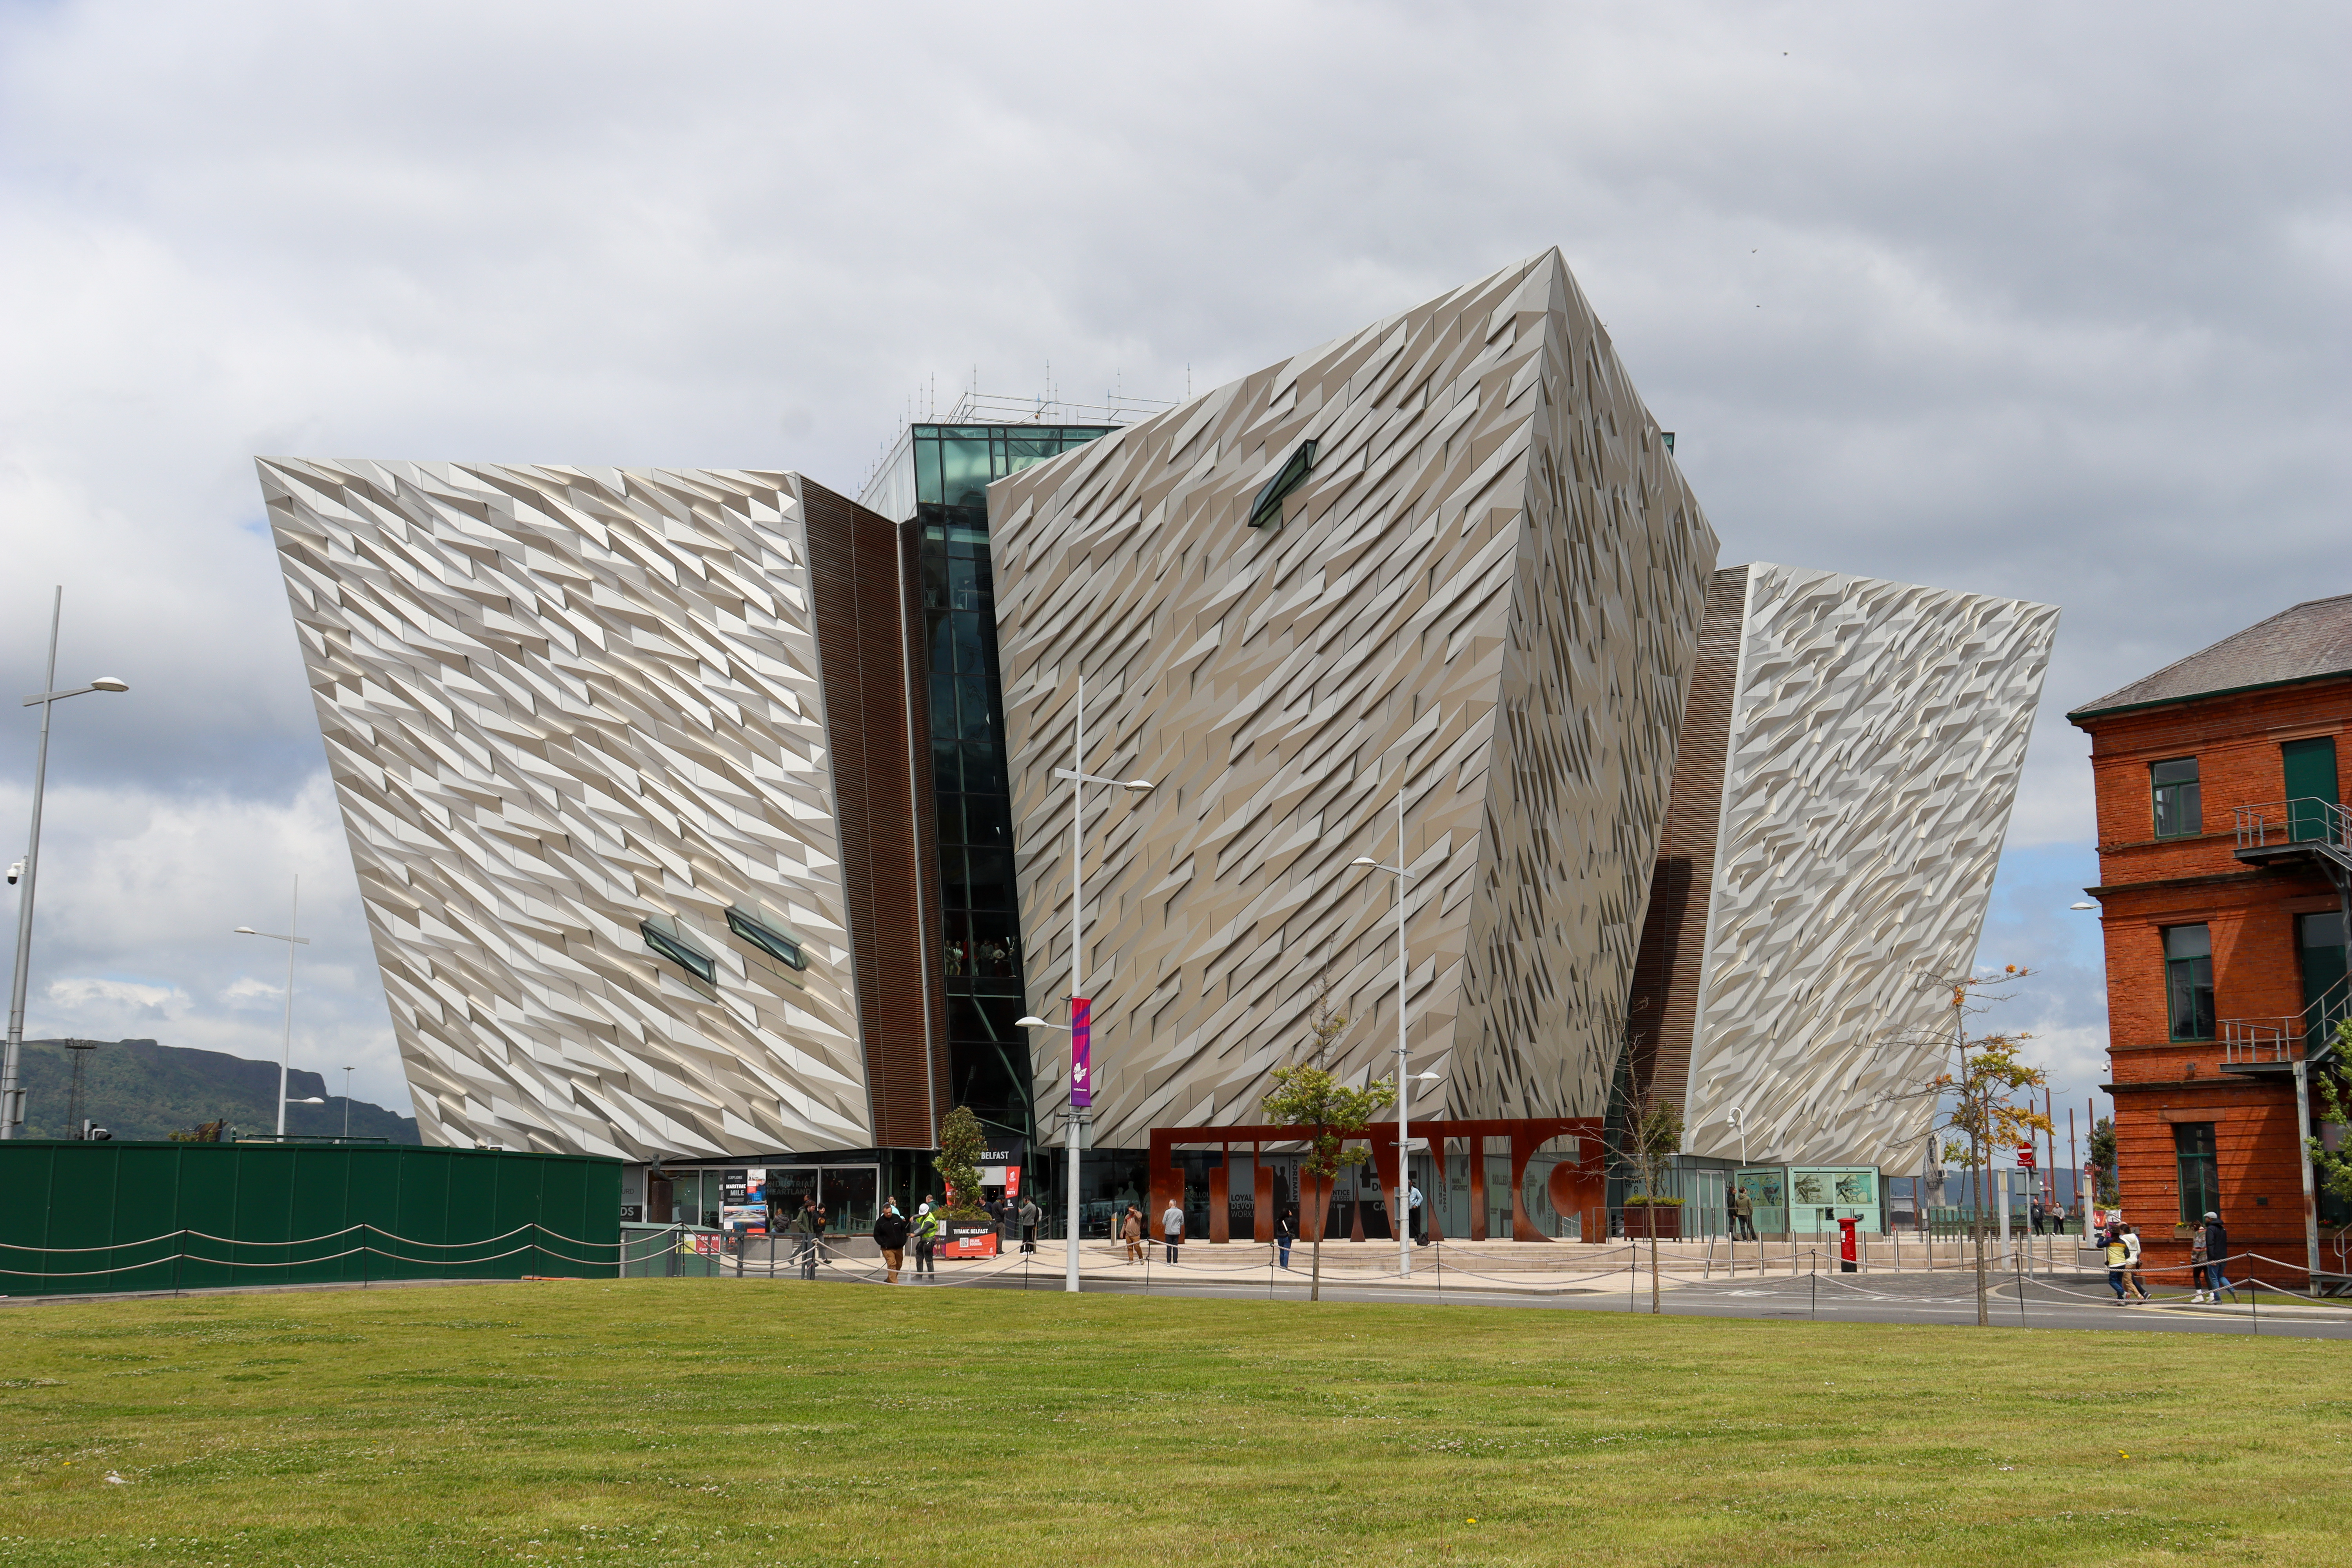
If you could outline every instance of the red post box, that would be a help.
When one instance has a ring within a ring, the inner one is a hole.
[[[1857,1232],[1858,1217],[1843,1216],[1837,1219],[1842,1234],[1840,1246],[1841,1271],[1848,1273],[1857,1272]]]

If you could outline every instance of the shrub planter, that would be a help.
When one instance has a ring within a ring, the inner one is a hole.
[[[1644,1239],[1679,1239],[1681,1205],[1666,1204],[1629,1204],[1622,1208],[1623,1229],[1627,1237]]]

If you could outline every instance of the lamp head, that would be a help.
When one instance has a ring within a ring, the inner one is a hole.
[[[2069,905],[2070,910],[2090,910],[2098,907],[2094,903],[2089,901],[2078,901]]]
[[[1349,863],[1353,867],[1373,868],[1379,864],[1376,860],[1369,857],[1359,857]]]
[[[127,681],[118,677],[110,676],[103,676],[96,679],[90,683],[92,689],[115,693],[127,692],[130,688]]]
[[[1156,784],[1151,781],[1138,778],[1124,782],[1124,788],[1140,794],[1149,793],[1156,788]]]
[[[321,1098],[314,1096],[302,1099],[289,1099],[287,1104],[323,1104],[327,1102]]]
[[[1016,1020],[1015,1026],[1022,1027],[1049,1027],[1053,1026],[1045,1020],[1034,1016],[1025,1016]]]
[[[234,934],[259,934],[256,929],[248,926],[235,928]]]

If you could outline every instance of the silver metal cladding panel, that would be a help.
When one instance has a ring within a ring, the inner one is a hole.
[[[1948,978],[1968,973],[1975,952],[2059,615],[2053,606],[1759,563],[1750,568],[1685,1116],[1687,1150],[1697,1154],[1738,1157],[1729,1110],[1744,1107],[1749,1157],[1792,1163],[1903,1164],[1914,1158],[1933,1116],[1931,1100],[1903,1096],[1948,1062]]]
[[[1393,1066],[1396,942],[1391,879],[1349,867],[1359,855],[1395,862],[1394,798],[1406,791],[1411,1025],[1416,1064],[1446,1079],[1412,1106],[1421,1115],[1598,1114],[1603,1108],[1717,540],[1557,250],[1204,395],[1176,409],[991,486],[989,500],[1031,1005],[1057,1018],[1069,988],[1069,785],[1076,675],[1087,672],[1087,770],[1157,783],[1140,803],[1093,792],[1085,853],[1099,1144],[1140,1144],[1150,1127],[1257,1121],[1272,1070],[1297,1054],[1320,982],[1349,1020],[1339,1067],[1353,1080]],[[1253,498],[1308,438],[1318,443],[1312,473],[1275,526],[1249,527]],[[1034,1052],[1040,1118],[1066,1102],[1066,1048],[1057,1035]]]
[[[787,473],[262,459],[260,476],[420,1128],[426,1141],[652,1157],[872,1144],[857,1026],[798,478]],[[793,972],[728,931],[726,909],[758,902],[804,942],[808,969]],[[715,986],[647,951],[639,922],[668,917],[714,958]]]

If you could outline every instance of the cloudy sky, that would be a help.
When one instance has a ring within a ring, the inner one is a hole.
[[[2066,1105],[2102,1079],[2105,1009],[2092,919],[2064,910],[2095,875],[2084,742],[2062,711],[2298,600],[2352,589],[2347,557],[2347,14],[2336,6],[1385,5],[1128,7],[205,3],[0,5],[0,665],[37,689],[52,584],[67,590],[60,682],[119,672],[135,689],[58,708],[29,1028],[275,1055],[283,951],[229,928],[282,929],[290,879],[304,879],[296,1065],[356,1068],[364,1096],[405,1101],[250,461],[255,453],[791,468],[851,489],[918,395],[1039,391],[1181,397],[1557,244],[1599,309],[1736,560],[1775,560],[2053,602],[2066,614],[1982,956],[2044,968],[2005,1020],[2042,1032]],[[26,818],[35,726],[0,736],[0,825]]]

